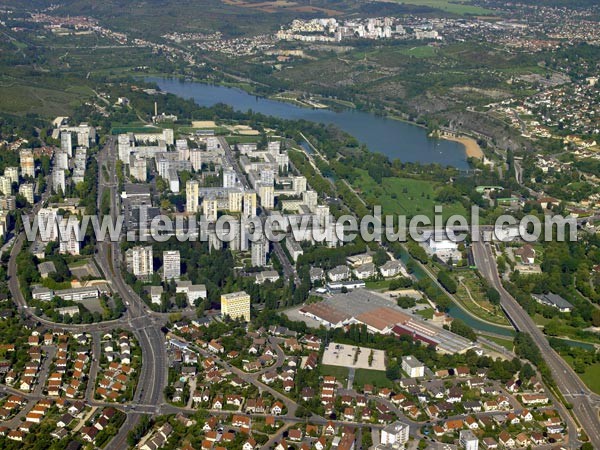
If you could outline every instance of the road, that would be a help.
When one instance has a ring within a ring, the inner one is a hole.
[[[142,365],[134,397],[134,403],[156,405],[156,413],[163,402],[163,390],[166,385],[168,368],[166,351],[161,327],[164,323],[158,317],[154,316],[141,299],[123,280],[120,270],[120,251],[119,242],[112,242],[98,242],[97,262],[104,272],[105,278],[109,281],[114,292],[119,294],[127,306],[127,310],[124,318],[138,340],[142,353]],[[118,184],[116,174],[117,151],[114,138],[111,137],[97,156],[100,176],[98,187],[98,208],[104,191],[108,189],[110,193],[110,215],[114,221],[120,213],[119,196],[117,190]],[[138,422],[142,414],[137,412],[129,412],[124,424],[115,438],[108,444],[107,449],[121,449],[126,447],[126,440],[127,434]],[[108,179],[104,176],[102,167],[107,167]]]
[[[573,406],[573,413],[585,431],[594,447],[600,449],[600,422],[598,418],[598,411],[594,404],[597,400],[597,396],[591,392],[565,361],[554,351],[543,333],[525,311],[503,286],[498,271],[493,251],[489,243],[475,242],[473,246],[473,253],[476,265],[482,274],[500,294],[502,307],[508,317],[518,331],[529,333],[538,346],[544,359],[551,371],[555,382],[560,392]],[[568,414],[565,417],[569,431],[569,437],[571,445],[575,445],[576,435],[575,431],[577,427]]]
[[[237,159],[234,154],[230,146],[224,137],[218,137],[219,141],[225,153],[225,158],[230,166],[235,170],[238,179],[245,190],[250,190],[251,188],[246,176],[242,170]],[[293,279],[296,286],[301,282],[295,270],[295,268],[284,251],[280,242],[276,242],[272,242],[273,251],[282,265],[285,279]],[[263,224],[264,225],[268,213],[261,209],[260,213],[260,217]]]

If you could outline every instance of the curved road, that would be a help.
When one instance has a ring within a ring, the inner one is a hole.
[[[529,333],[538,346],[542,355],[550,369],[559,391],[573,406],[573,413],[583,428],[594,448],[600,449],[600,422],[597,409],[594,405],[596,397],[587,387],[564,360],[554,351],[543,333],[525,311],[503,286],[497,270],[497,264],[490,243],[473,242],[473,254],[476,265],[484,277],[490,281],[500,294],[502,307],[511,321],[519,331]],[[570,434],[571,443],[577,437]],[[571,423],[569,428],[573,430],[574,424]]]

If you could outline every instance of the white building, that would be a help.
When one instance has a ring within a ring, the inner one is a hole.
[[[60,237],[59,247],[59,251],[61,254],[80,255],[80,244],[79,221],[74,217],[69,218],[62,218],[60,226],[62,233]]]
[[[390,260],[392,261],[388,261],[383,265],[380,268],[381,275],[386,278],[395,276],[402,272],[402,265],[399,261],[395,260]]]
[[[302,193],[302,199],[303,203],[307,206],[310,211],[314,213],[318,204],[318,194],[316,191],[310,190]]]
[[[146,158],[136,155],[130,155],[130,159],[129,163],[130,169],[130,173],[131,177],[135,179],[143,182],[147,182],[147,162]]]
[[[3,175],[5,176],[0,176],[0,191],[5,195],[11,195],[12,193],[12,183],[11,179],[7,176]]]
[[[9,178],[12,184],[13,183],[19,183],[19,168],[17,167],[6,167],[4,171],[4,176]]]
[[[19,194],[23,196],[29,204],[33,205],[34,203],[34,188],[33,184],[29,183],[26,183],[19,186]]]
[[[63,169],[59,169],[55,168],[52,173],[52,187],[55,193],[60,193],[64,194],[66,190],[66,181],[65,172]]]
[[[72,157],[72,150],[73,146],[72,141],[72,135],[70,131],[64,131],[60,133],[61,143],[61,149],[68,157]]]
[[[179,177],[176,170],[174,169],[170,169],[169,168],[167,180],[168,178],[169,187],[170,191],[174,193],[179,193],[180,189],[180,184]]]
[[[190,306],[194,306],[196,300],[201,299],[207,299],[207,290],[205,284],[199,284],[197,285],[190,285],[187,289],[186,295]]]
[[[127,250],[125,254],[127,269],[137,277],[149,277],[154,273],[153,266],[153,255],[152,246],[138,246]]]
[[[58,169],[67,170],[68,168],[68,163],[69,157],[67,153],[61,150],[62,151],[57,151],[54,155],[53,164],[53,168],[54,170]]]
[[[196,171],[200,171],[202,167],[202,150],[198,149],[190,149],[189,154],[189,159],[192,165],[193,170]]]
[[[479,442],[477,438],[471,430],[461,430],[459,434],[459,442],[460,446],[466,450],[478,450]]]
[[[57,210],[52,208],[43,208],[39,210],[37,215],[39,235],[42,242],[46,243],[58,240],[58,233]]]
[[[270,209],[274,209],[274,186],[271,184],[267,184],[260,182],[262,183],[257,183],[258,195],[260,199],[260,203],[263,208]]]
[[[412,356],[404,356],[402,358],[401,367],[404,372],[411,378],[418,378],[424,376],[424,366],[419,360]]]
[[[461,257],[461,253],[458,249],[458,243],[448,239],[436,239],[434,235],[432,234],[428,241],[423,244],[424,248],[429,255],[436,255],[440,259],[446,262],[452,259],[455,262],[459,261]]]
[[[387,445],[392,446],[395,448],[403,448],[409,439],[410,426],[406,423],[400,421],[396,421],[388,425],[381,430],[380,441],[382,445]]]
[[[180,254],[179,251],[163,251],[163,280],[179,279],[181,274]]]
[[[196,214],[199,210],[199,185],[198,181],[194,180],[188,180],[186,183],[186,212],[192,214]]]
[[[213,196],[209,196],[203,198],[202,204],[203,214],[208,222],[214,222],[217,220],[218,212],[218,200]]]
[[[286,247],[288,251],[294,262],[295,263],[302,254],[303,256],[303,250],[299,243],[294,239],[292,235],[288,235],[286,238]]]
[[[154,304],[160,305],[161,303],[161,299],[163,291],[163,290],[162,286],[151,286],[150,289],[150,293],[151,303]]]
[[[22,149],[20,152],[20,162],[21,172],[24,177],[29,176],[33,178],[35,177],[35,163],[33,154],[32,150],[28,149]]]
[[[237,185],[237,181],[236,172],[232,169],[227,169],[223,171],[223,187],[226,188],[232,188],[236,186]]]
[[[262,267],[266,266],[267,262],[267,256],[269,248],[269,245],[266,239],[263,237],[256,241],[251,243],[251,261],[252,267]]]
[[[328,271],[327,275],[330,280],[334,282],[342,281],[347,280],[350,276],[350,271],[348,267],[344,265],[340,265]]]

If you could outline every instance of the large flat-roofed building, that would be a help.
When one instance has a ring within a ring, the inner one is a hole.
[[[64,300],[79,301],[86,299],[99,297],[99,291],[97,287],[91,286],[91,287],[69,288],[71,289],[58,290],[54,292],[54,295]]]
[[[314,303],[306,305],[300,309],[300,313],[317,321],[324,326],[334,328],[338,328],[349,323],[352,317],[352,316],[344,312],[328,305],[324,302]]]
[[[228,316],[233,319],[242,318],[246,321],[250,321],[250,296],[245,291],[233,292],[235,293],[223,294],[221,297],[221,316]]]
[[[369,332],[399,336],[406,335],[425,344],[433,347],[438,351],[444,353],[463,353],[476,346],[473,342],[432,323],[424,321],[420,317],[399,309],[395,303],[389,298],[364,289],[356,289],[345,294],[335,294],[320,302],[303,306],[298,312],[305,317],[308,325],[317,327],[321,325],[331,328],[337,328],[353,323],[366,325]]]

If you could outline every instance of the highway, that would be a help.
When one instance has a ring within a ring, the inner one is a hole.
[[[597,400],[597,396],[591,392],[566,362],[554,351],[543,333],[525,311],[503,286],[497,268],[496,260],[494,256],[492,248],[489,243],[475,242],[472,248],[476,265],[480,272],[497,290],[500,294],[502,307],[510,320],[518,331],[529,333],[538,346],[545,361],[550,369],[558,389],[562,394],[573,406],[573,413],[585,431],[594,447],[600,450],[600,421],[598,417],[598,411],[594,404]],[[574,445],[576,438],[574,431],[576,426],[567,414],[570,443]]]
[[[167,381],[168,368],[164,337],[161,330],[162,321],[151,313],[142,300],[123,280],[120,270],[120,248],[118,242],[98,242],[97,260],[113,290],[119,294],[127,306],[126,316],[121,321],[126,321],[137,339],[142,351],[142,365],[134,397],[134,403],[156,405],[156,413],[163,402],[163,391]],[[99,208],[103,193],[107,188],[110,192],[111,206],[110,210],[113,221],[120,213],[118,186],[116,174],[116,151],[115,140],[111,137],[98,156],[99,173],[103,174],[102,167],[106,165],[109,176],[107,181],[101,174],[98,187],[98,206]],[[126,440],[127,434],[137,423],[142,414],[137,412],[129,412],[126,421],[115,437],[106,448],[119,450],[126,447]]]

